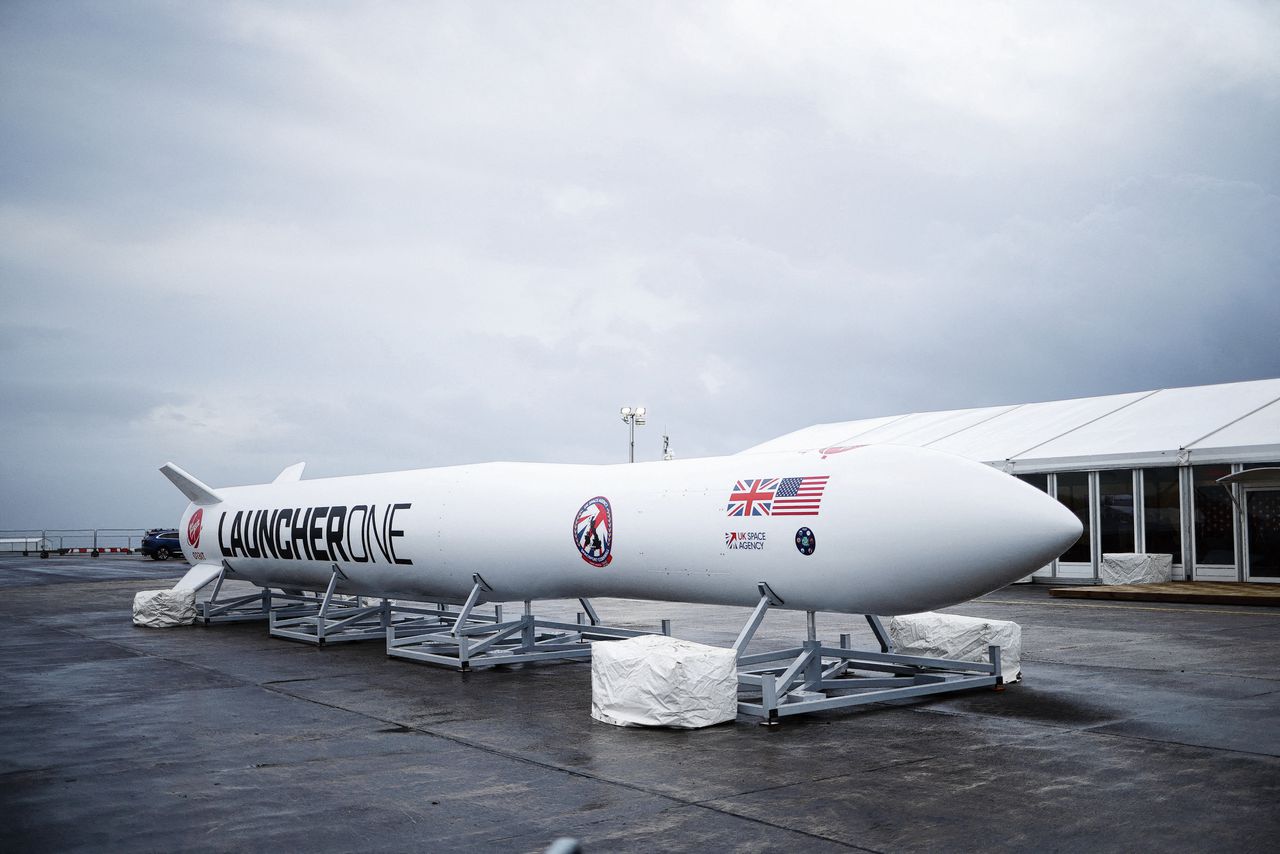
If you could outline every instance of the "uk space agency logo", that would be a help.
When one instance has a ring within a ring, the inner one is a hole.
[[[575,517],[574,530],[575,544],[584,561],[596,567],[605,567],[611,562],[612,532],[612,514],[609,500],[601,495],[590,499],[582,506]]]

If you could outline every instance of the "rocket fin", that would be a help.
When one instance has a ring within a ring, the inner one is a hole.
[[[302,474],[306,464],[305,462],[299,462],[284,469],[272,482],[276,484],[296,482],[301,480]]]
[[[183,577],[173,586],[175,590],[181,589],[197,591],[218,577],[223,568],[220,563],[201,562],[192,566]]]
[[[190,501],[200,506],[212,505],[222,501],[221,496],[214,490],[170,461],[159,469]]]

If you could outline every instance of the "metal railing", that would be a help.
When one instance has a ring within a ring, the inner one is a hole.
[[[146,529],[124,528],[96,528],[92,529],[30,529],[0,530],[0,556],[13,555],[85,553],[95,557],[101,554],[136,554],[146,533]]]

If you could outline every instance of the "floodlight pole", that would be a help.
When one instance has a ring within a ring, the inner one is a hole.
[[[635,446],[634,435],[636,424],[643,426],[645,423],[646,407],[635,407],[625,406],[620,409],[621,417],[624,423],[627,423],[629,428],[629,462],[634,464],[634,452]]]

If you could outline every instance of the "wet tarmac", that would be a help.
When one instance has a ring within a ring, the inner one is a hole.
[[[1043,586],[1016,585],[949,611],[1021,623],[1025,680],[1001,693],[986,691],[790,718],[774,729],[748,719],[699,731],[620,729],[591,720],[589,664],[552,663],[459,673],[389,658],[378,641],[318,648],[269,638],[263,623],[158,630],[133,627],[129,607],[135,591],[171,585],[186,565],[129,558],[0,558],[0,851],[541,851],[558,836],[578,837],[587,851],[1183,851],[1274,850],[1280,831],[1280,612],[1265,608],[1052,600]],[[650,629],[669,616],[676,636],[719,645],[733,642],[747,609],[600,599],[596,607],[606,623]],[[788,646],[804,635],[803,614],[771,612],[752,649]],[[832,641],[843,631],[870,648],[871,634],[857,617],[819,614],[819,634]],[[549,603],[538,612],[572,615],[571,603]]]

